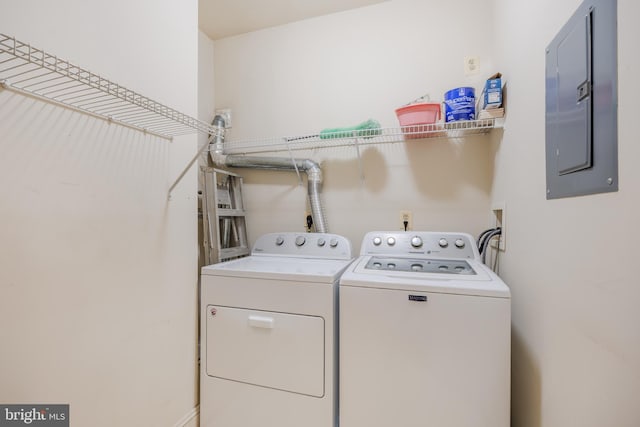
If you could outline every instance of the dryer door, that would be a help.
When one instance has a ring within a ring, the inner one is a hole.
[[[207,309],[206,334],[206,371],[209,376],[317,397],[324,396],[324,321],[322,317],[291,314],[209,305]]]

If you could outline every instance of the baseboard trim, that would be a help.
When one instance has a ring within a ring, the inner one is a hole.
[[[190,424],[193,420],[198,418],[200,410],[199,405],[194,408],[175,424],[174,427],[192,427],[190,426],[196,427],[198,423]]]

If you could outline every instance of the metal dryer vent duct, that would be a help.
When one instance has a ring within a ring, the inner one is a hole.
[[[214,138],[212,142],[213,148],[210,152],[211,159],[217,165],[221,165],[236,168],[241,168],[303,172],[307,174],[307,188],[312,217],[316,228],[317,233],[328,233],[324,211],[320,197],[320,193],[323,179],[321,169],[319,164],[309,159],[301,159],[281,157],[266,157],[235,155],[224,155],[225,123],[224,119],[221,115],[216,115],[213,120],[212,124],[216,129]]]

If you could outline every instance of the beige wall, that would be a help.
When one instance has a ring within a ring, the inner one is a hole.
[[[445,90],[464,85],[480,86],[485,78],[495,71],[491,56],[491,31],[476,31],[475,24],[492,21],[492,9],[483,3],[471,0],[448,2],[416,0],[396,0],[376,5],[215,41],[215,80],[216,108],[231,107],[234,116],[229,138],[276,137],[316,133],[322,129],[355,125],[373,117],[385,127],[398,127],[395,109],[428,92],[435,101],[442,101]],[[323,194],[329,231],[348,236],[357,250],[365,232],[373,230],[401,229],[400,210],[413,211],[415,229],[463,230],[476,233],[487,227],[493,168],[493,154],[489,136],[463,140],[420,140],[404,143],[370,146],[362,150],[362,182],[356,152],[353,147],[320,149],[312,152],[294,152],[295,157],[311,158],[322,163],[325,179]],[[243,171],[250,241],[267,232],[305,230],[306,185],[299,185],[295,173]],[[464,75],[463,60],[466,55],[479,55],[482,69],[479,74],[468,77]]]
[[[496,61],[508,77],[509,89],[507,128],[497,150],[493,199],[506,201],[508,215],[507,250],[501,261],[501,273],[513,292],[513,425],[520,427],[599,427],[604,426],[631,427],[640,425],[640,409],[637,398],[640,394],[640,313],[637,306],[640,296],[640,282],[634,270],[639,252],[640,231],[636,225],[640,213],[640,169],[635,165],[640,156],[640,145],[633,127],[639,112],[637,101],[640,90],[637,73],[640,62],[636,53],[640,35],[637,25],[640,7],[634,0],[618,0],[619,110],[619,191],[614,193],[547,201],[545,197],[544,70],[545,48],[578,6],[580,0],[528,1],[498,0],[495,19],[500,29],[496,45]]]
[[[8,91],[0,89],[0,325],[0,401],[4,403],[70,403],[72,426],[171,426],[191,413],[197,405],[196,333],[197,305],[196,175],[193,170],[176,189],[171,201],[167,201],[167,189],[195,151],[196,136],[178,137],[173,143]],[[0,30],[89,69],[130,88],[191,115],[197,114],[197,1],[114,0],[107,2],[68,0],[52,2],[29,0],[0,0]]]

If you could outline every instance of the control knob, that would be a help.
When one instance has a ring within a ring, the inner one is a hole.
[[[393,237],[388,237],[387,242],[388,245],[390,246],[394,246],[396,242],[396,239]]]
[[[460,239],[458,239],[455,241],[455,245],[456,247],[461,249],[465,247],[465,243],[464,240]]]
[[[319,247],[323,247],[324,246],[326,242],[324,238],[319,238],[317,242],[317,244]]]
[[[445,248],[448,247],[448,242],[445,238],[441,238],[438,242],[438,243],[441,248]]]
[[[330,247],[335,248],[338,244],[338,240],[334,238],[333,237],[330,241]]]
[[[418,236],[414,236],[411,240],[411,245],[415,248],[420,248],[423,244],[423,243],[422,239]]]
[[[306,240],[304,236],[297,236],[295,242],[296,246],[301,246],[305,244]]]
[[[379,237],[374,237],[373,239],[373,243],[375,246],[379,246],[382,242],[382,239]]]
[[[277,237],[275,242],[277,246],[281,246],[284,242],[284,238],[281,236],[279,236]]]

